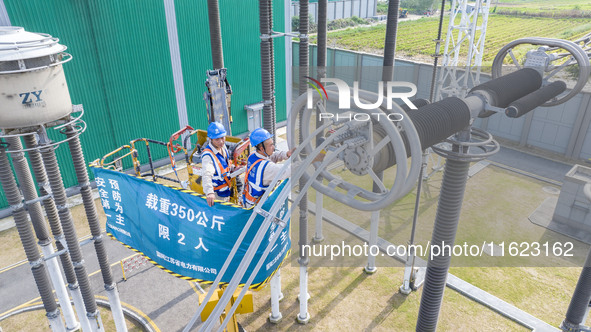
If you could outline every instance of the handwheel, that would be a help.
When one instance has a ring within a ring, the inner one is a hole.
[[[383,106],[372,110],[365,110],[354,107],[350,109],[339,109],[332,103],[328,103],[331,110],[325,110],[319,95],[313,97],[313,108],[307,109],[308,94],[302,94],[295,102],[290,115],[288,130],[288,141],[290,148],[297,145],[295,134],[297,125],[301,124],[302,137],[308,137],[315,129],[312,124],[316,122],[312,117],[313,114],[333,114],[333,117],[326,117],[322,121],[335,120],[337,113],[343,115],[334,125],[332,130],[324,133],[324,142],[335,150],[346,145],[345,149],[338,157],[353,176],[362,176],[369,175],[379,189],[375,192],[362,188],[331,173],[329,169],[322,170],[320,174],[324,180],[311,179],[309,173],[306,180],[311,182],[314,189],[344,204],[360,210],[373,211],[384,208],[405,195],[414,187],[420,170],[422,153],[418,135],[412,123],[404,111],[394,104],[395,110],[386,110],[385,101]],[[388,188],[378,174],[384,169],[383,165],[394,158],[403,162],[398,163],[394,183]],[[367,92],[359,92],[359,98],[363,103],[369,104],[378,99],[377,95]],[[338,92],[328,88],[328,100],[338,100]],[[303,148],[303,155],[311,155],[316,148],[309,144]],[[396,119],[401,121],[391,121],[394,117],[387,117],[394,112],[400,114]],[[409,166],[406,161],[408,156],[412,158]],[[356,105],[352,97],[350,105]],[[347,130],[341,130],[346,126]],[[330,147],[327,153],[331,153]]]
[[[520,69],[524,67],[530,67],[539,71],[542,76],[544,86],[558,79],[567,79],[574,71],[578,71],[578,75],[577,80],[572,90],[565,92],[540,106],[553,106],[566,102],[580,92],[586,83],[591,73],[591,69],[588,57],[586,53],[580,46],[573,42],[565,40],[536,37],[519,39],[511,42],[502,48],[497,54],[493,61],[492,70],[492,75],[494,79],[502,76],[515,69]],[[508,67],[515,67],[514,69]]]

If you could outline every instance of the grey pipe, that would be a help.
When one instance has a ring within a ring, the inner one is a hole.
[[[442,182],[441,190],[432,238],[431,242],[431,246],[439,246],[441,249],[443,244],[453,246],[459,221],[459,218],[469,170],[469,162],[447,159]],[[416,331],[435,331],[437,326],[438,318],[443,297],[447,275],[451,260],[451,253],[445,253],[428,261],[416,328]]]
[[[218,0],[207,0],[208,16],[211,47],[212,58],[214,69],[220,69],[224,68],[223,53],[222,40],[221,33],[220,20],[219,7]]]
[[[55,153],[52,147],[41,148],[41,153],[51,188],[58,211],[59,218],[61,222],[68,249],[73,263],[74,269],[83,299],[87,315],[92,325],[96,325],[100,323],[100,318],[95,299],[90,288],[90,284],[84,263],[78,239],[71,214],[67,206],[66,195],[61,174]],[[43,140],[48,140],[46,136]]]
[[[398,24],[399,7],[400,1],[398,0],[390,0],[388,4],[388,11],[386,32],[384,50],[383,68],[382,77],[382,81],[387,82],[393,79],[396,43],[397,28]],[[384,89],[387,87],[384,85]]]
[[[57,251],[61,251],[65,248],[60,240],[63,236],[62,229],[59,221],[58,212],[53,199],[50,197],[43,201],[44,208],[47,216],[52,233],[55,239],[57,239],[56,244]],[[30,150],[28,153],[34,175],[39,185],[39,191],[42,196],[49,194],[48,181],[41,156],[38,150]],[[71,285],[75,285],[77,282],[72,263],[68,252],[63,253],[60,258],[67,282]],[[25,146],[29,149],[37,147],[37,139],[32,135],[24,135]]]
[[[52,292],[48,274],[37,247],[33,233],[30,227],[30,222],[15,179],[12,173],[10,164],[6,150],[3,146],[0,149],[0,183],[5,194],[7,201],[13,208],[13,215],[18,233],[31,268],[32,273],[44,306],[48,318],[52,319],[59,314],[59,310]]]

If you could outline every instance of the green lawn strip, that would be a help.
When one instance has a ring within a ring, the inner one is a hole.
[[[489,17],[483,59],[483,66],[491,65],[495,56],[502,47],[515,39],[533,36],[539,37],[560,38],[572,40],[584,36],[591,28],[591,19],[570,18],[564,19],[537,17],[508,16],[491,14]],[[435,45],[433,41],[436,37],[438,26],[438,18],[433,17],[416,20],[399,22],[396,49],[399,55],[410,57],[418,55],[430,56],[434,53]],[[328,45],[334,45],[339,48],[378,54],[382,54],[385,36],[386,27],[384,24],[368,27],[352,28],[328,33]],[[468,48],[463,46],[459,56],[466,56]],[[447,30],[449,18],[445,18],[443,27],[443,31]],[[311,37],[311,43],[316,43],[316,37]]]
[[[550,195],[541,189],[549,184],[489,166],[468,181],[455,243],[480,244],[484,241],[506,242],[505,253],[510,242],[562,242],[574,240],[545,229],[530,222],[528,216]],[[557,326],[563,319],[580,272],[578,263],[569,259],[540,257],[535,261],[530,258],[506,257],[489,258],[485,253],[482,257],[490,260],[483,268],[479,257],[460,260],[461,267],[456,267],[457,259],[453,258],[450,272],[471,283],[553,325]],[[405,244],[409,239],[416,194],[412,192],[398,202],[382,211],[379,236],[394,244]],[[424,184],[415,243],[425,244],[431,237],[440,187],[441,171]],[[370,213],[357,211],[325,197],[324,207],[369,231]],[[353,236],[325,230],[326,243],[340,243],[339,235],[350,245],[362,243]],[[354,183],[369,187],[367,178],[353,177],[343,170],[341,176]],[[314,218],[312,214],[309,229],[310,238],[314,233]],[[574,254],[579,257],[586,257],[586,247]],[[308,198],[313,202],[316,194],[312,191]],[[389,169],[385,177],[392,176]],[[399,263],[386,262],[391,266]],[[324,226],[327,230],[333,226]]]

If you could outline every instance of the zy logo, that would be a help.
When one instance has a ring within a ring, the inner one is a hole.
[[[40,96],[42,92],[42,90],[38,90],[38,91],[27,92],[19,94],[19,96],[23,98],[22,103],[23,104],[29,104],[33,102],[41,102],[42,100]],[[36,98],[36,100],[32,100],[35,98]]]

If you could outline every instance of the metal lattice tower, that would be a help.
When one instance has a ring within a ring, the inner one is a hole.
[[[434,101],[453,96],[463,98],[469,88],[480,84],[480,75],[490,3],[484,0],[477,0],[469,5],[468,0],[452,0],[444,53],[441,55],[443,59],[437,82],[437,88]],[[469,48],[466,58],[460,57],[461,49]]]

